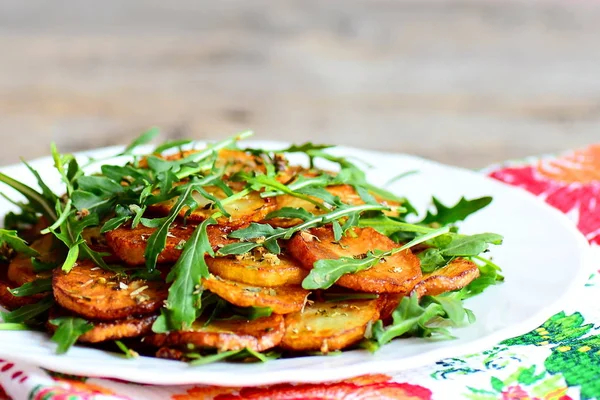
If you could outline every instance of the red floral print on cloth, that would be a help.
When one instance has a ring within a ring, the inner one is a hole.
[[[507,387],[502,393],[501,400],[573,400],[570,396],[566,395],[567,388],[563,388],[547,394],[543,397],[536,397],[531,395],[519,385]]]
[[[576,219],[578,228],[591,243],[600,244],[600,145],[595,145],[583,150],[576,151],[564,157],[556,159],[539,161],[537,165],[502,169],[491,173],[491,177],[515,186],[522,187],[543,199],[549,204]]]
[[[287,384],[276,385],[259,388],[245,388],[241,389],[206,387],[198,387],[188,390],[186,394],[172,396],[172,400],[197,400],[210,398],[216,394],[215,400],[301,400],[336,400],[340,399],[347,400],[430,400],[432,396],[431,391],[423,387],[404,383],[398,383],[390,382],[391,377],[384,375],[366,375],[341,382],[324,384],[301,384],[297,385]]]
[[[45,400],[49,399],[54,400],[71,400],[75,399],[80,400],[89,400],[96,399],[98,395],[109,395],[112,399],[131,400],[127,397],[123,397],[116,395],[113,391],[97,385],[74,380],[61,378],[54,378],[57,383],[57,386],[48,386],[35,388],[30,397],[33,400]]]

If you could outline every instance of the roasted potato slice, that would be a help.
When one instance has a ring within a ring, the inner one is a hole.
[[[46,271],[37,273],[34,271],[30,256],[20,254],[11,260],[7,272],[7,278],[18,286],[31,282],[38,279],[47,278],[53,275],[51,271]],[[41,262],[48,263],[53,263],[58,261],[61,253],[55,249],[54,235],[48,234],[33,242],[30,246],[40,254],[39,258]]]
[[[144,254],[146,249],[148,238],[157,230],[154,228],[150,228],[140,225],[133,229],[128,226],[123,226],[106,233],[106,239],[108,244],[114,253],[124,262],[130,265],[143,265],[145,262]],[[174,223],[171,227],[167,236],[167,242],[165,248],[160,254],[158,258],[158,263],[173,263],[178,260],[182,252],[181,247],[193,235],[196,225],[186,225]],[[208,239],[216,251],[220,246],[235,242],[227,238],[230,228],[210,224],[207,228]]]
[[[21,307],[27,305],[37,303],[43,296],[42,294],[30,296],[17,297],[12,295],[8,290],[9,288],[13,290],[16,286],[10,284],[4,281],[0,281],[0,305],[6,309],[10,311]]]
[[[299,285],[307,274],[306,270],[302,268],[296,260],[284,254],[276,255],[269,253],[261,253],[256,252],[239,256],[210,258],[206,259],[210,272],[225,279],[240,282],[251,285],[268,287],[288,285]]]
[[[270,307],[275,314],[286,314],[301,310],[304,305],[309,292],[298,286],[258,287],[223,279],[212,274],[208,279],[203,279],[203,284],[204,288],[233,304],[242,307],[247,307],[251,306],[260,307]]]
[[[420,297],[427,295],[434,296],[447,292],[461,289],[466,286],[475,279],[479,277],[479,268],[474,262],[461,258],[457,258],[445,266],[429,274],[424,275],[422,279],[413,289],[413,293],[415,293]]]
[[[337,259],[341,257],[354,257],[361,256],[372,250],[378,250],[387,251],[400,246],[387,237],[370,228],[354,228],[354,235],[346,234],[339,242],[335,241],[332,228],[330,226],[311,229],[307,232],[300,232],[294,236],[288,244],[290,253],[307,269],[312,269],[315,262],[324,259]],[[369,269],[345,275],[339,278],[336,284],[345,287],[361,292],[384,293],[405,293],[410,291],[421,278],[420,260],[409,250],[405,250],[385,259]]]
[[[167,297],[167,285],[161,281],[130,280],[114,272],[104,270],[96,266],[90,261],[80,261],[68,274],[58,268],[54,270],[52,285],[55,299],[63,307],[75,313],[91,319],[108,320],[121,319],[133,315],[145,315],[155,313],[163,304]]]
[[[97,343],[141,336],[148,334],[152,332],[152,325],[158,315],[149,315],[141,317],[130,317],[123,319],[119,319],[112,321],[90,321],[94,326],[91,330],[85,333],[78,338],[78,342],[87,343]],[[58,312],[51,310],[49,317],[49,321],[61,315],[69,314],[63,310]],[[49,322],[45,326],[52,333],[58,328]]]
[[[373,300],[353,300],[337,302],[320,302],[310,303],[301,311],[286,315],[285,320],[286,331],[280,346],[286,349],[296,351],[320,351],[324,353],[337,350],[343,349],[354,344],[362,339],[369,323],[377,320],[379,316],[378,299]]]
[[[216,320],[204,327],[205,321],[199,320],[195,322],[189,330],[169,332],[171,333],[149,335],[143,339],[144,343],[156,347],[180,347],[185,349],[194,348],[214,348],[220,351],[238,350],[248,348],[257,351],[263,351],[278,346],[284,334],[284,321],[281,315],[273,314],[269,316],[250,321],[238,320]]]
[[[249,194],[237,200],[224,205],[225,210],[230,214],[230,217],[220,217],[217,220],[220,225],[227,225],[233,227],[241,227],[249,224],[249,223],[263,220],[267,214],[276,209],[277,206],[275,198],[262,198],[259,192],[254,191]],[[198,208],[187,216],[187,221],[192,222],[199,223],[212,216],[218,209],[210,206],[212,202],[197,192],[193,192],[194,199],[198,204]],[[148,207],[148,211],[161,215],[168,215],[171,210],[178,200],[177,196],[166,201]],[[203,188],[211,195],[221,200],[226,197],[225,193],[219,188],[211,186],[207,186]],[[184,207],[180,213],[180,217],[184,217],[188,211],[188,207]]]

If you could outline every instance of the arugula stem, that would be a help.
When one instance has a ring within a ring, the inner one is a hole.
[[[225,205],[231,203],[240,199],[248,195],[252,192],[252,190],[248,188],[246,188],[232,195],[221,200],[220,200],[222,205]]]
[[[72,204],[72,202],[71,198],[69,198],[59,218],[50,226],[46,228],[40,232],[43,236],[59,228],[66,220],[70,215],[71,208]]]
[[[363,204],[335,210],[329,213],[325,214],[296,226],[290,228],[283,232],[274,235],[270,239],[276,238],[277,239],[282,238],[287,240],[296,232],[314,227],[320,224],[325,224],[338,219],[344,216],[358,212],[369,211],[378,211],[389,210],[388,207],[380,205]]]
[[[28,186],[22,183],[17,181],[10,177],[0,172],[0,182],[2,182],[19,192],[24,196],[31,202],[37,204],[42,210],[44,215],[49,218],[51,222],[54,222],[57,218],[56,214],[53,208],[54,205],[49,205],[42,195],[35,190]]]
[[[212,145],[207,146],[207,148],[199,152],[192,154],[180,161],[185,161],[194,162],[198,163],[211,155],[215,152],[227,147],[233,144],[238,141],[245,139],[253,135],[253,131],[245,131],[237,135]],[[181,180],[185,178],[198,172],[196,168],[191,170],[187,170],[176,174],[177,178]]]
[[[410,248],[442,235],[448,233],[451,227],[447,226],[433,231],[429,233],[418,237],[414,239],[402,246],[398,248],[393,249],[388,252],[389,254],[383,256],[389,256]]]
[[[376,228],[384,224],[393,226],[398,228],[397,232],[409,232],[420,233],[425,234],[433,232],[437,229],[431,228],[421,225],[408,223],[395,220],[388,218],[383,223],[380,219],[374,218],[364,218],[359,221],[359,226],[364,227],[369,227]]]
[[[486,258],[482,257],[478,255],[474,255],[476,256],[470,256],[473,258],[484,263],[484,264],[489,266],[493,268],[493,269],[497,271],[501,271],[502,269],[496,264],[490,260]]]

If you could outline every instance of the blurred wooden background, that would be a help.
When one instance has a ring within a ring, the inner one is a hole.
[[[15,163],[20,155],[31,158],[46,154],[50,140],[56,141],[62,151],[72,151],[126,142],[150,125],[162,126],[165,137],[219,138],[252,127],[260,139],[308,140],[414,153],[453,164],[476,167],[509,158],[560,150],[600,141],[600,3],[589,1],[508,1],[290,0],[149,1],[141,0],[70,1],[3,0],[0,5],[0,164]]]

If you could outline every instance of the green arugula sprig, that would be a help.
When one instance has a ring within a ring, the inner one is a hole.
[[[54,298],[52,295],[48,295],[38,302],[39,303],[25,305],[10,312],[5,312],[1,313],[3,321],[7,323],[28,323],[35,319],[39,316],[47,312],[54,303]]]
[[[297,232],[330,223],[344,217],[350,217],[366,211],[376,211],[389,210],[388,206],[367,204],[362,205],[342,206],[328,213],[316,216],[309,214],[304,214],[295,208],[293,216],[304,215],[310,218],[298,225],[287,228],[275,228],[268,224],[251,223],[249,227],[236,230],[229,235],[230,238],[239,239],[240,242],[229,244],[218,250],[219,255],[236,255],[246,253],[258,247],[264,246],[269,251],[275,254],[279,254],[281,250],[277,241],[281,239],[288,240]]]
[[[6,249],[9,248],[18,253],[23,254],[27,256],[34,257],[38,256],[38,252],[32,248],[28,246],[26,242],[18,236],[18,232],[16,230],[12,230],[0,229],[0,254],[8,253]]]
[[[56,351],[57,354],[65,354],[69,349],[79,338],[79,337],[93,329],[94,325],[83,319],[76,317],[65,316],[49,320],[50,324],[57,326],[57,328],[51,340],[58,344]]]
[[[216,223],[213,218],[206,220],[198,226],[184,247],[182,254],[167,276],[167,282],[171,284],[165,308],[153,325],[154,332],[158,332],[183,329],[188,329],[197,317],[197,310],[201,308],[201,279],[209,277],[208,267],[205,260],[205,255],[214,256],[213,250],[208,238],[206,230],[209,225]]]
[[[203,355],[199,353],[187,353],[186,357],[192,360],[188,363],[193,366],[197,366],[204,365],[224,360],[250,362],[265,362],[279,358],[282,354],[272,351],[261,353],[245,347],[244,349],[227,351],[213,354]]]
[[[8,290],[13,296],[18,297],[30,296],[33,295],[52,291],[52,278],[41,278],[24,284],[17,288]]]

